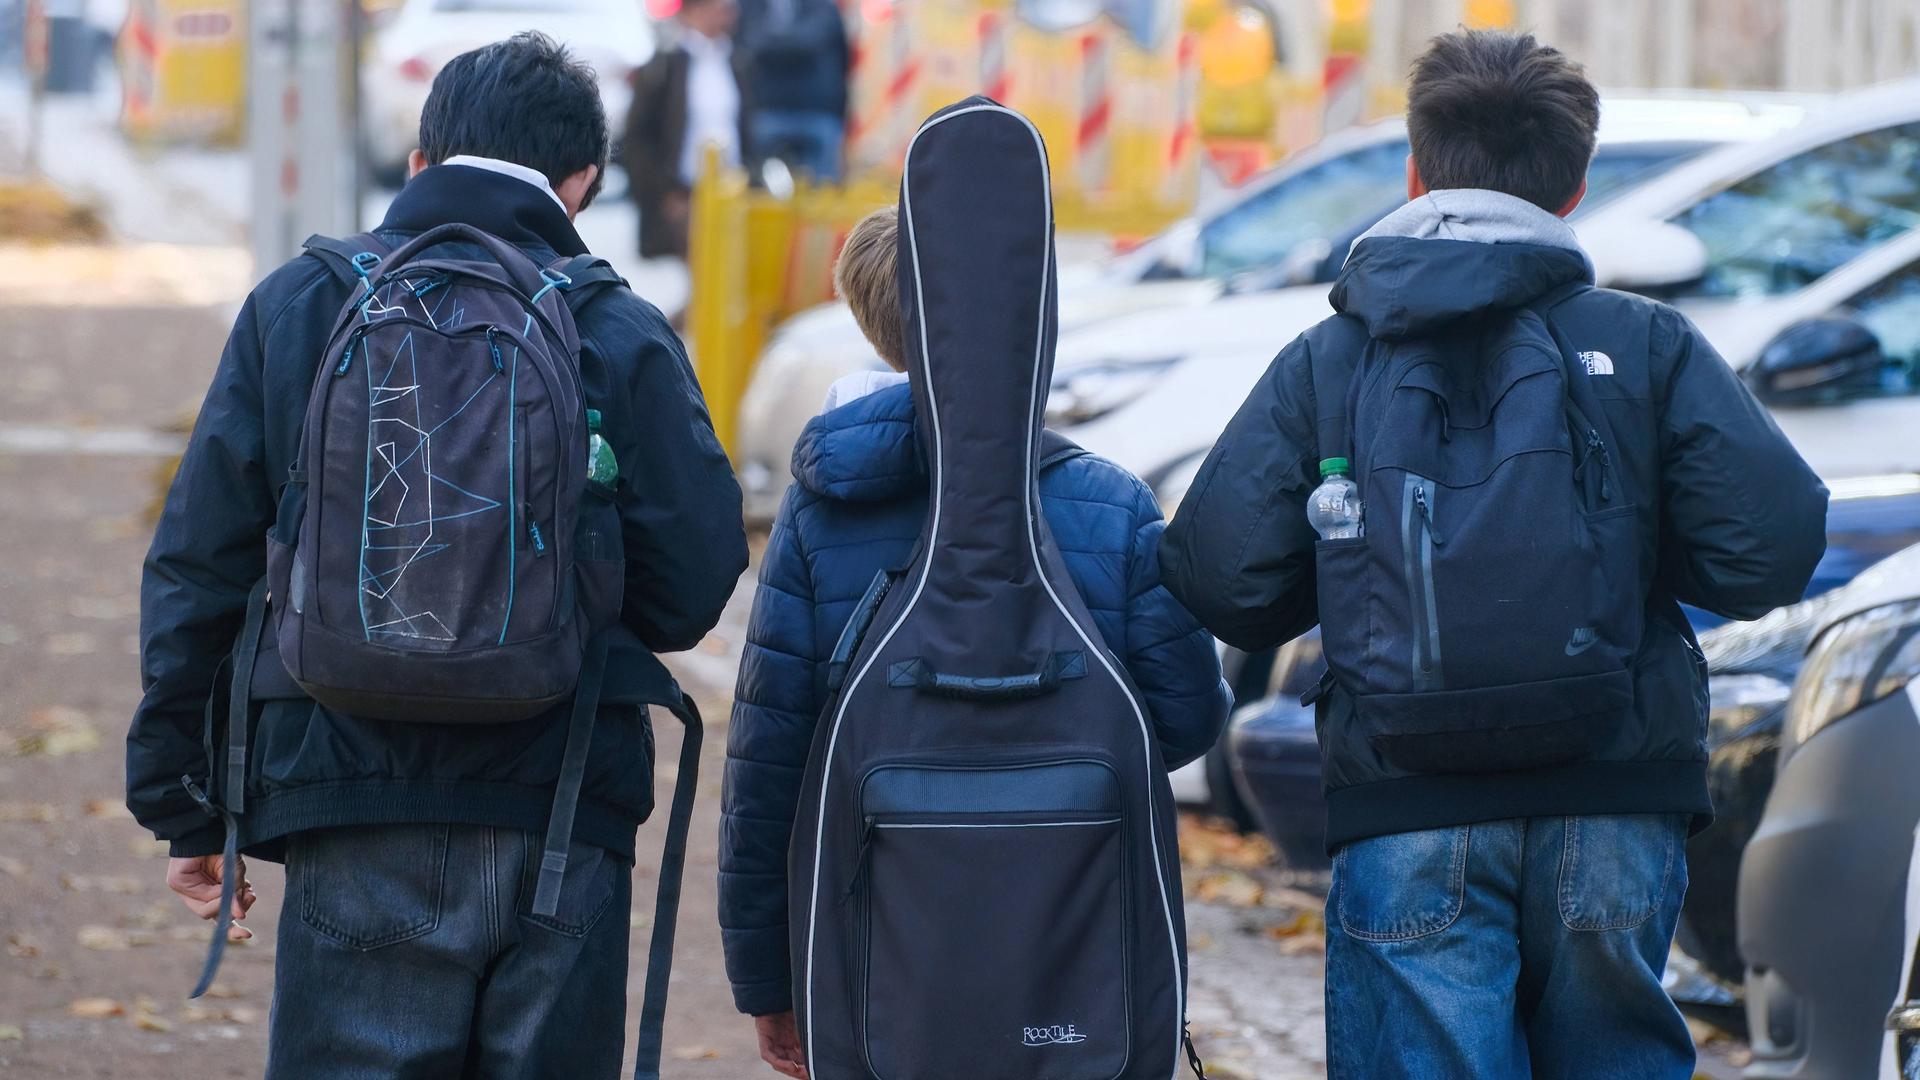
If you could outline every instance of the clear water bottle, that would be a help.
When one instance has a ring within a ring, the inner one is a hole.
[[[589,434],[587,464],[587,475],[589,480],[612,488],[618,480],[618,464],[613,450],[600,433],[602,420],[599,411],[588,408],[586,415]]]
[[[1362,503],[1358,486],[1349,475],[1351,467],[1348,459],[1337,457],[1322,460],[1320,464],[1322,482],[1311,494],[1308,507],[1309,520],[1322,539],[1333,540],[1359,537],[1363,534]]]

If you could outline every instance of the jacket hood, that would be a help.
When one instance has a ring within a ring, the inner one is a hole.
[[[924,494],[928,488],[928,471],[915,426],[915,412],[911,389],[903,383],[880,389],[814,417],[805,427],[792,453],[791,470],[799,487],[818,496],[844,502],[882,502]],[[1041,469],[1086,452],[1058,432],[1042,431],[1039,449]]]
[[[1335,284],[1330,299],[1336,310],[1363,319],[1372,337],[1389,340],[1422,336],[1454,323],[1523,306],[1564,285],[1595,280],[1591,264],[1565,221],[1518,198],[1491,191],[1443,190],[1415,199],[1381,221],[1357,241]]]

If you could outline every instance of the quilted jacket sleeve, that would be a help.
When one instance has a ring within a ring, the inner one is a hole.
[[[1229,715],[1231,696],[1223,679],[1213,638],[1167,589],[1161,578],[1159,556],[1164,525],[1160,511],[1144,485],[1136,483],[1133,536],[1129,553],[1126,616],[1126,666],[1146,701],[1166,765],[1171,771],[1205,754],[1219,736]]]
[[[787,851],[804,770],[820,709],[818,669],[827,659],[814,631],[814,586],[795,518],[795,493],[790,491],[770,534],[753,603],[729,729],[719,849],[719,909],[726,968],[738,1010],[756,1016],[792,1009],[787,926]]]

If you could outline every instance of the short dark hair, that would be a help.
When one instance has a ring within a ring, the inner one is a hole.
[[[582,204],[590,203],[602,186],[609,158],[609,127],[594,70],[545,34],[528,32],[454,57],[436,76],[421,114],[419,145],[430,164],[458,155],[475,155],[508,161],[537,170],[555,185],[593,164],[600,172]]]
[[[1583,182],[1594,152],[1599,118],[1599,94],[1580,66],[1555,48],[1541,44],[1529,33],[1465,30],[1437,36],[1412,67],[1406,120],[1415,165],[1428,189],[1468,188],[1491,189],[1519,197],[1553,213],[1561,210]]]

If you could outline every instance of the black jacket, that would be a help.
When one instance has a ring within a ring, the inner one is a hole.
[[[677,43],[662,48],[635,74],[633,98],[627,116],[621,151],[630,179],[630,194],[639,211],[639,248],[642,258],[687,256],[689,218],[668,213],[665,206],[668,195],[688,195],[691,189],[681,174],[682,153],[687,136],[690,55]],[[748,66],[740,48],[732,51],[732,68],[740,97],[737,122],[739,146],[745,163],[751,170],[754,161],[749,120],[754,106]]]
[[[1328,847],[1369,836],[1505,818],[1589,813],[1686,812],[1703,825],[1712,811],[1705,783],[1706,666],[1678,602],[1746,620],[1799,599],[1824,548],[1825,489],[1733,372],[1685,318],[1664,304],[1611,290],[1575,288],[1542,313],[1576,349],[1610,356],[1614,374],[1591,379],[1614,433],[1613,459],[1628,501],[1638,505],[1647,629],[1633,668],[1635,715],[1591,760],[1554,769],[1478,774],[1409,774],[1390,765],[1352,728],[1352,700],[1336,687],[1322,700],[1317,715],[1329,809]],[[1578,252],[1530,245],[1379,237],[1359,244],[1331,294],[1337,314],[1284,348],[1218,441],[1165,537],[1162,560],[1169,589],[1223,641],[1246,650],[1272,648],[1316,624],[1315,540],[1305,503],[1319,479],[1310,363],[1350,363],[1354,318],[1377,340],[1416,338],[1503,313],[1592,278]]]
[[[221,760],[224,712],[226,692],[218,673],[243,620],[248,591],[265,570],[265,536],[297,446],[312,379],[348,288],[319,258],[307,254],[268,275],[245,302],[215,373],[148,553],[141,593],[143,696],[128,736],[128,806],[178,856],[220,851],[223,829],[195,801],[188,784],[207,789],[210,759]],[[651,653],[691,648],[713,626],[747,562],[739,492],[680,342],[654,307],[625,289],[607,289],[591,300],[580,316],[583,387],[621,464],[621,508],[627,572],[622,621],[610,645],[609,684],[664,677]],[[548,816],[566,732],[565,711],[513,724],[447,727],[359,719],[295,699],[255,703],[242,844],[270,857],[287,833],[323,826],[432,821],[540,829]],[[389,244],[448,221],[473,225],[513,242],[541,263],[587,250],[563,212],[548,196],[520,180],[465,166],[438,166],[419,174],[399,195],[378,232]],[[574,836],[631,857],[636,827],[652,809],[652,738],[644,710],[606,706],[600,714]]]
[[[839,5],[832,0],[784,0],[790,11],[783,21],[775,11],[783,4],[769,0],[743,0],[737,38],[744,51],[751,76],[750,94],[761,107],[771,110],[819,113],[843,119],[848,101],[849,44]]]

